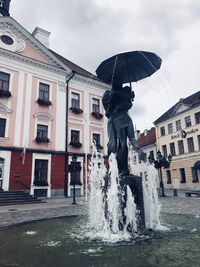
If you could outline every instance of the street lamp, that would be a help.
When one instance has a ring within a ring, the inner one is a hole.
[[[159,174],[160,184],[161,193],[160,196],[166,196],[164,192],[164,185],[162,175],[162,166],[165,169],[170,167],[171,161],[172,161],[172,157],[170,154],[167,158],[161,154],[160,150],[158,150],[157,153],[157,159],[156,161],[152,153],[149,155],[148,159],[150,163],[154,163],[154,167],[158,170]]]
[[[76,195],[75,197],[76,193],[75,182],[76,173],[81,171],[81,167],[78,163],[77,165],[77,156],[75,155],[72,156],[72,161],[70,165],[68,165],[68,172],[72,173],[71,174],[72,179],[73,183],[73,200],[72,204],[76,204]]]

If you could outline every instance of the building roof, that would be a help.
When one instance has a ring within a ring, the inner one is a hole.
[[[182,98],[174,105],[157,119],[154,123],[156,125],[173,117],[179,114],[197,106],[200,105],[200,91],[197,92],[185,98]],[[176,112],[181,105],[187,106],[186,107],[186,109],[179,111],[181,112]]]
[[[156,138],[155,127],[152,127],[149,131],[145,130],[144,133],[141,134],[138,140],[138,143],[140,147],[146,146],[152,144],[156,142]]]
[[[91,73],[77,65],[65,58],[59,54],[50,49],[49,49],[52,54],[53,52],[53,55],[57,57],[61,62],[73,71],[78,74],[82,75],[91,79],[97,80],[100,81],[97,77],[97,76]],[[105,83],[104,81],[103,83]]]

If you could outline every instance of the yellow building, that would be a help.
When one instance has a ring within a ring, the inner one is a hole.
[[[194,165],[200,158],[200,90],[194,94],[180,100],[154,122],[156,129],[156,138],[157,148],[161,151],[162,155],[167,156],[170,154],[172,157],[172,161],[169,169],[162,169],[162,172],[165,188],[172,189],[190,189],[199,190],[200,186],[199,182],[200,178],[200,171],[194,169]]]

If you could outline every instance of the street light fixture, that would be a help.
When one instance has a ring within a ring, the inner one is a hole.
[[[151,164],[154,163],[154,167],[158,170],[160,182],[160,190],[161,188],[160,196],[166,196],[164,190],[164,185],[162,175],[162,166],[165,170],[167,167],[167,170],[170,166],[172,160],[172,156],[170,154],[167,158],[161,154],[160,150],[158,150],[157,153],[157,159],[156,161],[152,153],[149,155],[148,159]]]
[[[77,165],[77,156],[75,155],[72,156],[72,161],[70,165],[68,165],[68,172],[72,173],[71,174],[72,179],[73,183],[73,200],[72,204],[76,204],[76,194],[75,181],[76,173],[81,171],[81,167],[78,163]]]

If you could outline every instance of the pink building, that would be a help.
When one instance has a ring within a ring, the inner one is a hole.
[[[29,190],[32,195],[63,195],[65,188],[65,193],[70,197],[72,185],[71,176],[65,171],[70,163],[72,155],[77,155],[77,162],[81,167],[81,171],[77,175],[76,180],[77,193],[84,195],[84,176],[87,171],[87,158],[91,153],[91,147],[93,139],[104,149],[106,148],[106,120],[101,102],[101,98],[105,90],[109,89],[109,86],[99,81],[95,76],[76,65],[49,49],[49,37],[50,33],[37,27],[31,34],[10,16],[2,16],[0,20],[0,189],[7,190]]]

